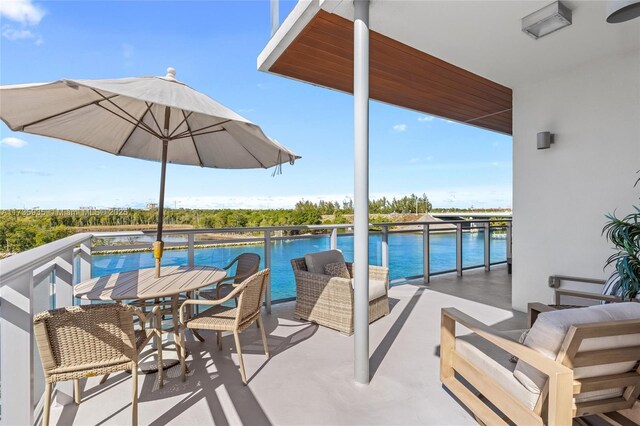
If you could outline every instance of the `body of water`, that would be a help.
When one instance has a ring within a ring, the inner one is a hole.
[[[273,300],[295,297],[295,283],[290,260],[314,252],[330,249],[330,238],[322,237],[285,240],[273,242],[271,247],[272,295]],[[389,256],[390,280],[422,274],[422,234],[390,234],[389,239]],[[152,252],[94,255],[92,274],[97,277],[112,273],[154,267],[154,260]],[[195,249],[194,260],[196,265],[216,266],[224,267],[235,257],[244,252],[258,253],[261,257],[264,265],[264,245],[249,245]],[[456,251],[455,232],[444,234],[431,234],[430,239],[430,261],[432,273],[455,269]],[[479,266],[484,264],[484,232],[464,233],[462,237],[463,243],[463,267]],[[506,261],[506,239],[492,237],[490,241],[490,255],[492,263]],[[162,260],[163,266],[186,265],[188,260],[187,250],[166,250]],[[371,235],[370,240],[370,264],[381,265],[381,235]],[[353,236],[338,236],[338,245],[347,261],[353,261]]]

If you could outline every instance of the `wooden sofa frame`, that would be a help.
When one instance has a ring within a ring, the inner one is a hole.
[[[489,425],[504,425],[509,424],[495,412],[461,382],[459,376],[470,384],[515,424],[540,425],[570,425],[575,417],[612,412],[630,408],[635,404],[640,394],[640,371],[637,363],[633,370],[627,373],[587,378],[578,380],[573,378],[573,368],[640,360],[640,346],[577,353],[583,339],[635,334],[640,332],[640,320],[616,321],[573,325],[568,332],[555,361],[538,352],[513,340],[503,333],[453,308],[443,308],[441,319],[440,379],[442,383],[464,404],[473,412],[479,422]],[[533,410],[529,408],[492,380],[490,376],[477,368],[455,349],[456,324],[462,325],[478,335],[549,376],[547,382]],[[573,397],[580,393],[614,388],[625,388],[621,397],[574,404]]]

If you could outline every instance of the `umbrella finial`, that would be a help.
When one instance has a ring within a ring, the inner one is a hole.
[[[167,69],[167,73],[165,77],[166,79],[175,80],[176,80],[176,72],[175,68],[171,67],[168,67]]]

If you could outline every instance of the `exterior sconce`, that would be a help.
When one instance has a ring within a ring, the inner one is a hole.
[[[553,142],[554,144],[554,134],[551,133],[547,131],[545,132],[541,132],[537,134],[537,148],[538,150],[551,148],[550,147]]]

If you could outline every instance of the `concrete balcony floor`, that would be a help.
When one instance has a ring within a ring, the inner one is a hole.
[[[371,382],[367,387],[353,382],[353,339],[326,328],[293,319],[294,303],[275,304],[271,315],[265,315],[271,358],[266,360],[257,330],[254,326],[240,335],[249,384],[245,387],[241,382],[232,335],[224,335],[222,351],[216,350],[214,333],[202,333],[206,340],[203,344],[188,336],[190,372],[185,383],[180,380],[179,367],[167,369],[164,388],[157,388],[156,374],[139,375],[139,423],[153,425],[169,424],[184,425],[217,424],[277,425],[412,424],[454,425],[477,424],[472,416],[442,388],[439,379],[439,342],[440,308],[452,306],[502,329],[525,328],[526,315],[510,310],[511,278],[502,265],[489,272],[481,270],[467,271],[462,279],[452,275],[434,277],[429,288],[414,282],[390,288],[391,313],[370,326]],[[105,384],[99,385],[100,378],[91,378],[82,384],[82,404],[52,407],[52,424],[130,424],[131,376],[122,372],[110,377]]]

